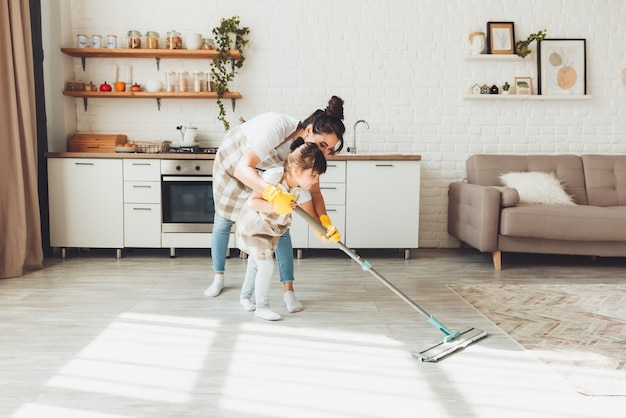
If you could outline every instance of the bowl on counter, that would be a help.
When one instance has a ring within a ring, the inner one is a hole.
[[[128,143],[124,144],[119,144],[114,147],[114,151],[118,153],[132,153],[137,152],[138,149],[136,145],[132,143]]]
[[[161,81],[157,80],[148,80],[145,85],[145,91],[150,92],[159,92],[162,90],[163,84]]]

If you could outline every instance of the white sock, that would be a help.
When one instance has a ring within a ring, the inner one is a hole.
[[[256,305],[248,298],[240,298],[240,303],[243,308],[248,311],[254,311],[256,307]]]
[[[296,298],[294,292],[292,291],[286,291],[288,292],[284,292],[284,302],[287,308],[288,312],[293,313],[297,312],[302,311],[304,307],[302,303]]]
[[[224,283],[225,279],[224,274],[215,274],[213,283],[206,289],[204,293],[206,296],[215,297],[219,295],[223,289],[224,287]]]
[[[282,319],[280,315],[268,308],[257,308],[254,315],[268,321],[274,321]]]

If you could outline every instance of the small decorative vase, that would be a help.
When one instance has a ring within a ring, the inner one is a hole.
[[[473,32],[469,34],[468,41],[469,41],[468,46],[470,55],[479,55],[484,53],[486,48],[486,36],[484,32]]]

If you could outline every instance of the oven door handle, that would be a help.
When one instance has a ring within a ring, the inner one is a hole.
[[[212,176],[162,176],[162,181],[165,182],[179,182],[183,181],[188,182],[201,182],[212,181]]]

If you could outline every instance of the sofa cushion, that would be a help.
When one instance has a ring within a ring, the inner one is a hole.
[[[574,205],[571,196],[566,194],[559,179],[553,173],[533,172],[510,172],[501,175],[501,181],[504,186],[516,189],[519,195],[519,203],[524,204],[539,204],[562,205]]]
[[[581,241],[626,241],[626,206],[608,207],[589,206],[585,205],[573,206],[526,205],[502,209],[501,216],[500,231],[501,235],[546,239]]]
[[[588,201],[590,205],[599,206],[622,206],[626,205],[626,155],[584,155],[581,157],[584,167]]]
[[[571,155],[509,155],[487,154],[474,154],[467,159],[466,163],[468,183],[489,186],[500,186],[499,176],[504,173],[514,171],[518,172],[529,171],[545,172],[549,173],[554,172],[562,183],[567,194],[573,197],[575,203],[581,205],[587,204],[587,198],[582,160],[579,156]]]

